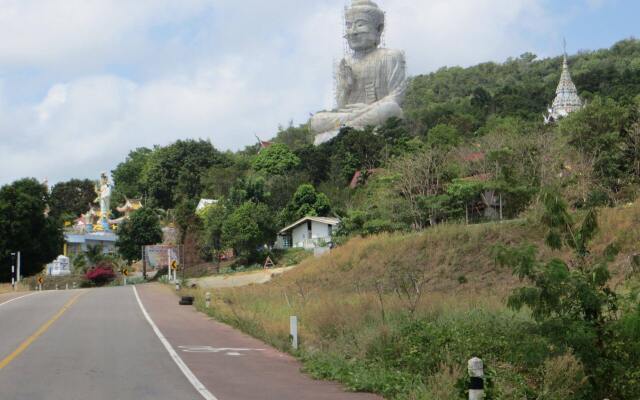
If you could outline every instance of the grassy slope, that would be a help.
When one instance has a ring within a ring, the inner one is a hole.
[[[218,319],[233,325],[282,349],[288,350],[288,316],[297,314],[301,320],[302,357],[308,370],[317,377],[339,380],[353,389],[379,392],[390,398],[458,398],[460,391],[454,387],[463,376],[466,360],[475,354],[484,357],[493,370],[497,398],[520,398],[532,390],[539,394],[551,385],[561,385],[554,391],[572,394],[579,385],[581,368],[572,356],[555,349],[536,333],[526,313],[515,314],[505,308],[505,298],[519,283],[509,271],[496,266],[491,255],[492,245],[499,244],[537,243],[542,247],[544,229],[524,220],[471,226],[457,225],[442,226],[422,233],[356,238],[323,258],[306,260],[300,267],[265,285],[215,291],[214,306],[209,312]],[[600,219],[601,229],[594,243],[596,252],[614,241],[623,249],[614,267],[614,285],[621,282],[640,236],[640,203],[601,212]],[[423,276],[425,283],[413,318],[409,318],[413,298],[401,295],[408,276]],[[568,378],[565,372],[560,384],[552,371],[566,371],[576,379]],[[563,253],[552,253],[543,249],[544,257],[568,257]],[[198,306],[202,307],[202,291],[196,292]]]

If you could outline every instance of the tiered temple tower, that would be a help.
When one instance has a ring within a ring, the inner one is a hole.
[[[545,118],[545,123],[551,123],[569,115],[571,113],[579,110],[583,108],[583,102],[579,95],[576,87],[572,80],[568,64],[567,56],[565,52],[561,77],[556,92],[556,97],[553,102],[552,106],[549,110],[549,114]]]

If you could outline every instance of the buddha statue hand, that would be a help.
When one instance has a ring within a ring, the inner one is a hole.
[[[341,85],[343,90],[350,92],[354,84],[354,76],[352,68],[347,63],[345,59],[340,62],[339,69],[339,81]]]

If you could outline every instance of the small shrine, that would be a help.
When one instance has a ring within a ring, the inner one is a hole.
[[[125,204],[115,208],[121,216],[115,219],[111,218],[111,207],[112,186],[106,173],[103,173],[95,188],[97,197],[93,204],[89,204],[88,211],[77,218],[74,223],[65,230],[65,256],[78,254],[86,252],[89,246],[101,246],[105,254],[115,252],[118,226],[130,218],[132,213],[143,207],[141,200],[125,198]]]

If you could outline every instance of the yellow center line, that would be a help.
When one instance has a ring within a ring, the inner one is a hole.
[[[44,324],[32,335],[23,342],[17,349],[4,359],[0,363],[0,371],[7,366],[41,336],[64,314],[76,301],[84,292],[82,292],[77,295],[71,299],[48,321]]]

